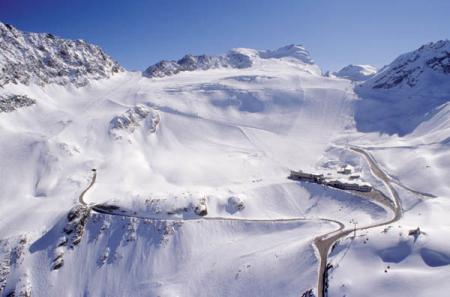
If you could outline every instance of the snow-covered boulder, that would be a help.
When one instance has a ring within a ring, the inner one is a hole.
[[[233,195],[228,198],[227,205],[227,211],[230,213],[234,213],[240,211],[242,211],[245,207],[244,200],[242,196],[243,195]]]
[[[203,199],[199,199],[195,205],[193,205],[193,209],[195,214],[199,216],[204,216],[208,214],[207,207],[207,202],[206,198],[201,198]]]
[[[365,81],[370,78],[374,76],[377,72],[377,70],[374,66],[368,65],[353,65],[351,64],[347,66],[338,71],[333,73],[334,76],[337,77],[348,79],[352,81]]]
[[[4,24],[0,22],[0,87],[9,83],[34,84],[43,85],[49,83],[53,83],[64,85],[71,83],[77,86],[83,86],[89,83],[89,80],[96,80],[110,77],[116,73],[123,71],[122,67],[105,53],[97,46],[87,43],[82,40],[68,40],[59,38],[47,33],[33,33],[23,32],[8,24]]]

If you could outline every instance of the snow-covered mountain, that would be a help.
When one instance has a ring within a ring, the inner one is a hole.
[[[427,44],[414,51],[402,55],[379,71],[376,75],[355,88],[359,96],[365,99],[361,101],[357,109],[357,122],[360,129],[367,132],[376,130],[392,134],[396,133],[403,135],[410,133],[431,114],[443,104],[449,101],[450,87],[450,41],[446,40]]]
[[[444,88],[445,92],[449,90],[448,86],[450,78],[450,40],[442,40],[424,45],[414,51],[401,55],[390,64],[384,67],[371,79],[361,86],[362,88],[381,89],[400,89],[409,92],[416,92],[423,88],[428,92],[432,89],[440,89]]]
[[[338,71],[333,73],[333,75],[337,77],[344,78],[354,81],[365,81],[372,77],[377,73],[377,69],[373,66],[369,65],[355,65],[351,64],[347,66],[346,66]]]
[[[117,73],[123,71],[123,68],[100,49],[99,47],[89,44],[82,40],[70,40],[62,39],[48,33],[30,33],[21,31],[8,24],[0,23],[0,87],[9,83],[34,84],[43,85],[49,83],[55,83],[63,85],[70,83],[80,86],[86,85],[90,80],[94,80],[108,78]]]
[[[448,103],[443,103],[401,136],[381,133],[413,117],[391,118],[371,106],[395,100],[381,88],[367,88],[380,73],[358,88],[351,80],[324,76],[303,47],[293,45],[274,50],[235,49],[222,56],[186,56],[179,61],[160,62],[142,73],[124,71],[98,48],[83,42],[54,39],[45,34],[24,33],[2,24],[2,36],[17,42],[0,43],[0,77],[6,77],[0,89],[0,290],[0,296],[83,296],[321,296],[326,287],[330,296],[433,296],[449,289],[446,281],[450,264],[448,218],[450,190],[449,113]],[[369,120],[373,112],[390,125],[385,127]],[[47,56],[59,61],[59,66],[51,67],[44,63]],[[305,177],[302,181],[287,178],[292,170]],[[20,58],[16,51],[22,48],[31,58]],[[16,63],[21,75],[17,77],[9,70]],[[49,56],[40,53],[39,45],[45,45]],[[69,71],[61,77],[54,74],[61,69]],[[414,97],[415,102],[423,102],[428,97]],[[69,55],[60,55],[61,46]],[[415,87],[427,85],[418,80]],[[81,64],[71,62],[80,57]],[[359,191],[364,185],[369,192]]]
[[[164,60],[156,64],[151,66],[144,71],[144,75],[151,77],[161,77],[173,75],[185,71],[204,70],[222,68],[234,68],[239,69],[252,67],[263,59],[281,59],[288,60],[305,65],[308,65],[312,72],[321,72],[314,63],[309,53],[302,45],[287,45],[276,50],[258,50],[243,48],[239,48],[231,50],[226,55],[212,56],[202,55],[198,56],[188,55],[177,61],[168,61]]]

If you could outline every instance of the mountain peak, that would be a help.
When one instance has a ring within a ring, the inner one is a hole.
[[[450,40],[440,40],[440,41],[428,43],[413,51],[401,55],[390,64],[384,67],[379,73],[362,85],[362,87],[373,89],[382,89],[386,90],[403,89],[413,89],[418,85],[441,82],[448,85],[450,78]]]
[[[268,50],[260,52],[260,56],[263,58],[286,58],[295,59],[307,64],[315,64],[311,57],[309,51],[301,45],[291,44],[279,48],[275,50]]]
[[[338,71],[333,73],[334,76],[347,79],[354,81],[364,81],[374,76],[377,72],[377,71],[376,67],[369,65],[355,65],[351,64],[344,67]]]
[[[199,55],[197,56],[189,54],[177,61],[171,61],[163,60],[149,67],[144,71],[144,75],[148,77],[161,77],[173,75],[185,71],[204,70],[220,68],[249,68],[259,61],[264,60],[273,59],[288,60],[303,64],[314,65],[314,62],[310,56],[309,52],[304,47],[300,45],[291,44],[275,50],[259,50],[248,48],[235,48],[229,51],[224,55],[215,56]]]
[[[82,86],[88,84],[90,79],[96,80],[109,77],[116,73],[123,71],[123,68],[97,46],[87,43],[82,40],[69,40],[59,38],[49,33],[35,33],[23,32],[8,24],[0,23],[0,87],[9,83],[35,84],[42,85],[49,83],[55,83],[63,85],[71,83],[77,86]]]

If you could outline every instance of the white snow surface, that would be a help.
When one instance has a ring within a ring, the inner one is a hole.
[[[308,289],[317,290],[319,259],[312,242],[315,237],[337,229],[337,225],[322,218],[340,221],[349,229],[357,220],[359,227],[387,221],[392,214],[380,205],[350,193],[305,182],[287,180],[290,169],[309,171],[324,170],[337,164],[351,164],[361,175],[361,179],[386,192],[383,183],[375,178],[363,158],[345,147],[355,145],[365,148],[396,183],[406,216],[389,227],[358,231],[354,240],[351,234],[340,242],[331,254],[330,296],[431,296],[450,289],[444,279],[449,278],[448,228],[450,189],[446,183],[449,179],[449,105],[443,103],[403,134],[383,133],[392,126],[366,125],[361,129],[362,102],[381,95],[374,90],[370,99],[355,93],[350,80],[323,76],[302,47],[289,46],[273,51],[240,49],[233,52],[249,57],[252,63],[244,67],[206,67],[155,78],[125,71],[103,80],[89,79],[89,84],[78,88],[70,84],[7,84],[0,89],[0,95],[10,94],[25,95],[36,100],[35,104],[7,113],[0,113],[0,258],[1,294],[30,292],[35,296],[80,296],[299,296]],[[78,230],[68,234],[63,231],[69,225],[68,211],[79,203],[79,196],[91,181],[93,167],[97,170],[96,181],[84,197],[85,203],[118,206],[117,216],[90,212],[83,226],[79,242],[74,243]],[[198,205],[206,205],[207,213],[203,218],[194,211]],[[407,231],[419,227],[425,232],[414,239]],[[425,194],[412,193],[407,187]]]
[[[377,71],[376,67],[369,65],[355,65],[351,64],[347,66],[346,66],[338,71],[333,73],[334,76],[351,80],[352,81],[363,81],[367,80],[372,77],[377,73]]]
[[[318,261],[312,242],[315,236],[335,230],[337,225],[318,220],[323,217],[345,220],[348,215],[369,223],[382,220],[389,214],[382,207],[346,193],[286,180],[291,168],[313,169],[334,138],[351,126],[350,107],[352,99],[349,82],[325,78],[290,60],[270,58],[244,69],[216,69],[180,73],[174,76],[153,80],[136,73],[125,72],[106,80],[94,81],[82,88],[50,84],[43,87],[7,84],[1,92],[26,95],[36,99],[36,104],[0,116],[2,150],[0,154],[2,200],[0,234],[14,247],[18,235],[26,233],[29,238],[23,264],[8,275],[5,292],[19,291],[23,280],[29,282],[36,296],[58,296],[62,289],[73,296],[82,296],[87,292],[96,296],[212,296],[239,296],[256,294],[262,296],[296,296],[311,288],[316,290]],[[92,167],[97,169],[97,181],[84,198],[87,203],[105,203],[119,206],[130,215],[184,221],[165,238],[166,244],[157,244],[157,239],[168,232],[155,221],[147,228],[140,218],[132,228],[119,216],[93,215],[110,226],[100,236],[91,216],[80,243],[71,250],[70,245],[58,249],[58,242],[65,242],[63,228],[67,213],[77,202],[81,192],[90,183]],[[204,220],[189,210],[206,198],[208,217],[269,220],[264,222]],[[243,197],[245,208],[236,212],[229,204],[229,197]],[[302,221],[270,223],[270,220],[302,218]],[[121,235],[123,223],[134,231]],[[52,270],[55,264],[61,258],[65,263],[57,270]]]
[[[443,40],[427,44],[414,51],[401,55],[390,64],[382,69],[370,79],[355,87],[357,94],[363,99],[355,106],[355,117],[358,130],[365,132],[379,132],[404,136],[413,132],[422,123],[429,120],[449,101],[450,87],[450,40]]]

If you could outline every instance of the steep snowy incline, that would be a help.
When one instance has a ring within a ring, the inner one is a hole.
[[[358,130],[365,132],[378,132],[403,136],[410,133],[429,117],[440,106],[450,100],[450,41],[444,40],[427,44],[414,51],[401,55],[390,64],[382,69],[373,77],[355,88],[358,95],[363,99],[356,106],[355,118]]]
[[[63,85],[71,83],[77,86],[82,86],[87,84],[89,80],[94,80],[108,78],[117,73],[124,71],[118,63],[114,61],[97,46],[89,44],[82,40],[68,40],[59,38],[47,33],[33,33],[23,32],[8,24],[4,24],[0,22],[0,87],[10,83],[35,84],[42,85],[50,83],[54,83]]]
[[[439,95],[450,90],[448,83],[450,72],[450,40],[441,40],[439,41],[430,43],[422,46],[417,50],[401,55],[390,64],[382,69],[372,78],[361,86],[361,89],[402,90],[407,93],[421,91],[433,94]]]

